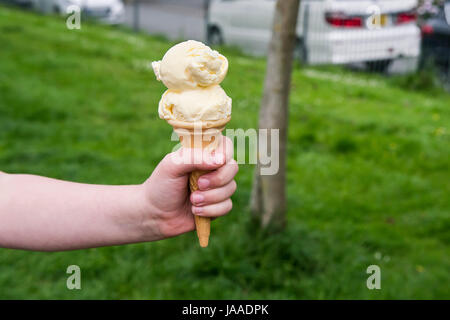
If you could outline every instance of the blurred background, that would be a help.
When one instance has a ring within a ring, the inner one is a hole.
[[[248,204],[251,192],[253,165],[241,165],[232,214],[213,223],[211,245],[200,251],[193,233],[161,242],[56,253],[43,253],[0,249],[0,298],[25,299],[134,299],[337,299],[449,299],[450,242],[450,131],[450,1],[383,0],[375,1],[340,0],[302,0],[298,17],[290,102],[287,175],[288,205],[286,230],[273,234],[258,229],[249,217]],[[157,105],[164,88],[153,76],[149,62],[160,59],[177,40],[194,39],[206,42],[229,58],[230,68],[222,87],[233,100],[233,118],[228,128],[256,128],[275,0],[137,0],[0,0],[0,170],[10,173],[30,173],[86,183],[127,184],[142,183],[165,154],[171,151],[175,143],[170,141],[172,128],[158,118]],[[82,267],[82,290],[67,290],[65,269],[73,263]],[[368,290],[366,268],[374,263],[382,269],[382,290]],[[67,29],[68,7],[75,5],[81,9],[81,29]]]
[[[362,69],[393,74],[403,74],[416,71],[420,67],[433,67],[444,86],[448,87],[450,46],[449,5],[445,5],[445,0],[384,0],[378,1],[366,0],[362,1],[350,0],[303,0],[299,14],[299,23],[297,29],[297,41],[296,56],[299,61],[309,65],[328,64],[346,65],[358,70]],[[246,53],[259,56],[264,55],[270,38],[271,24],[275,0],[142,0],[89,0],[8,0],[10,2],[34,9],[42,13],[58,13],[66,16],[69,5],[78,5],[83,8],[85,15],[112,25],[122,24],[147,33],[162,35],[171,40],[192,39],[207,42],[214,45],[224,44],[236,46]]]

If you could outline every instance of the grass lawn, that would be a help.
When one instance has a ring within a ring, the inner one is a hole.
[[[214,221],[210,246],[203,250],[199,248],[194,233],[159,242],[56,253],[47,253],[0,249],[0,298],[67,299],[163,299],[167,298],[186,299],[267,299],[325,299],[450,298],[450,171],[450,96],[438,90],[425,92],[402,89],[396,81],[373,75],[357,74],[337,68],[296,68],[293,77],[290,111],[288,158],[288,227],[284,233],[269,237],[251,227],[247,206],[251,188],[252,166],[243,164],[237,178],[239,187],[234,199],[235,207],[228,217]],[[149,68],[149,62],[160,58],[173,43],[160,38],[136,34],[120,29],[84,24],[81,30],[67,30],[63,19],[40,16],[0,6],[0,170],[12,173],[30,173],[86,183],[111,184],[134,184],[143,182],[162,157],[176,144],[170,141],[171,128],[157,116],[157,104],[164,89]],[[233,119],[228,127],[245,129],[256,126],[266,62],[223,47],[222,51],[229,58],[230,71],[222,86],[233,99]],[[66,290],[66,267],[73,264],[80,265],[82,272],[82,290]],[[381,290],[368,290],[366,268],[373,264],[379,265],[382,273]]]

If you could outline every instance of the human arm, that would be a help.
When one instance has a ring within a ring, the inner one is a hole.
[[[232,158],[232,146],[229,139],[224,138],[223,143],[224,147],[212,155],[205,155],[199,164],[173,161],[185,150],[181,149],[166,156],[143,184],[116,186],[75,183],[33,175],[0,173],[0,247],[47,251],[69,250],[159,240],[194,230],[193,212],[204,216],[215,217],[228,213],[231,209],[230,197],[236,189],[236,184],[233,179],[237,171],[237,164]],[[200,183],[200,189],[190,196],[187,181],[189,172],[197,169],[214,171],[204,176]],[[217,156],[221,162],[207,161]],[[202,201],[195,201],[200,196],[204,196]],[[209,186],[204,182],[209,180]]]

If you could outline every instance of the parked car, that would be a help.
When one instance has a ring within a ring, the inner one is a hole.
[[[360,62],[364,62],[369,65],[377,64],[383,68],[387,68],[392,60],[401,57],[411,57],[417,59],[420,53],[420,30],[416,23],[416,15],[414,10],[418,3],[417,0],[380,0],[375,2],[370,0],[302,0],[300,8],[296,33],[297,37],[296,56],[305,63],[314,64],[344,64]],[[212,0],[209,7],[208,41],[212,44],[224,43],[241,47],[246,51],[253,54],[262,54],[266,52],[271,33],[272,19],[276,0]]]
[[[421,27],[422,35],[422,52],[421,65],[426,67],[429,63],[433,64],[446,73],[450,75],[450,1],[447,1],[435,16],[430,18],[423,23]]]
[[[45,13],[56,13],[66,15],[69,7],[75,5],[79,7],[83,16],[92,19],[96,19],[109,24],[118,24],[123,22],[124,16],[124,6],[122,0],[33,0],[33,7],[38,10]]]

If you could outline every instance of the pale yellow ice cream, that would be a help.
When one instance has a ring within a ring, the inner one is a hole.
[[[192,40],[179,43],[168,50],[161,61],[152,62],[153,69],[158,80],[163,82],[167,88],[177,90],[193,89],[199,87],[206,87],[212,85],[220,84],[226,75],[228,68],[228,61],[224,56],[200,42]]]
[[[211,120],[217,120],[226,118],[231,115],[231,108],[232,100],[228,97],[223,89],[219,85],[215,85],[204,88],[192,90],[180,91],[169,89],[164,93],[159,103],[159,114],[161,118],[168,120],[176,120],[192,122],[192,121]]]
[[[231,108],[232,100],[226,94],[219,84],[223,81],[228,69],[228,62],[226,58],[202,43],[197,41],[189,40],[174,46],[168,50],[161,61],[153,62],[152,66],[158,80],[163,82],[167,86],[168,90],[164,93],[159,103],[159,114],[160,118],[168,120],[176,120],[188,122],[203,121],[212,121],[228,118],[231,114]]]

